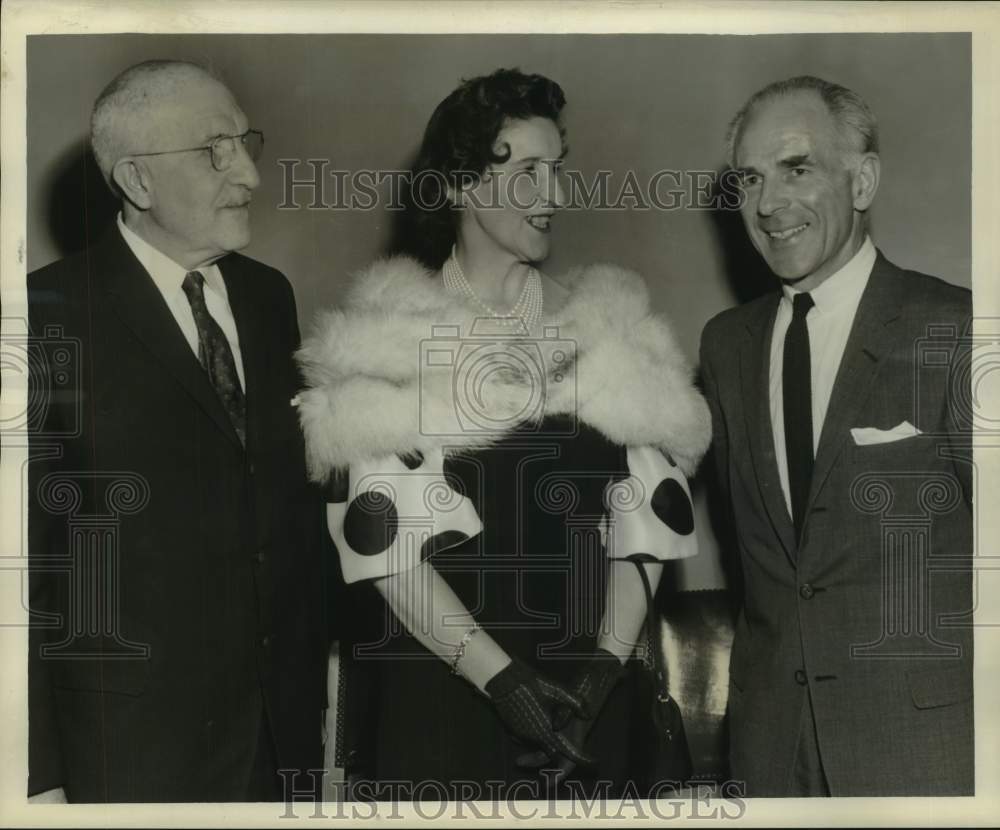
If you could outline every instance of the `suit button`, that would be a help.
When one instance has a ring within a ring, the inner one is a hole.
[[[795,680],[799,685],[804,686],[807,684],[807,678],[806,674],[803,670],[799,669],[795,671],[794,676]]]
[[[271,645],[272,641],[271,635],[264,635],[260,640],[260,644],[262,648],[267,648]]]
[[[262,548],[257,550],[253,557],[255,561],[259,564],[263,564],[266,558],[266,549]]]
[[[808,600],[814,596],[815,592],[814,588],[808,583],[806,583],[801,586],[799,591],[800,595],[803,599]]]

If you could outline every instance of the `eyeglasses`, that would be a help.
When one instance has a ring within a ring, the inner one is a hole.
[[[130,153],[131,156],[154,156],[206,150],[210,152],[212,167],[219,172],[224,172],[231,167],[237,156],[237,139],[240,141],[250,159],[255,162],[260,158],[263,149],[264,139],[263,133],[258,130],[250,129],[242,134],[217,137],[208,144],[196,147],[165,151],[142,153]]]

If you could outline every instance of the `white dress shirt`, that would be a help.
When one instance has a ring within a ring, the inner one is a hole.
[[[181,287],[188,271],[183,267],[152,246],[127,227],[120,212],[117,218],[118,228],[125,242],[153,280],[194,354],[198,355],[199,345],[198,332],[189,300]],[[218,323],[226,338],[232,352],[241,388],[246,388],[242,358],[235,320],[228,302],[228,293],[218,265],[212,264],[197,269],[204,277],[204,294],[206,306],[211,317]]]
[[[818,446],[834,383],[858,307],[876,259],[876,251],[870,237],[866,237],[861,247],[851,260],[810,292],[815,304],[805,317],[810,343],[811,391],[814,454]],[[791,503],[784,424],[782,371],[785,335],[792,319],[793,298],[799,291],[783,285],[783,295],[779,302],[770,348],[769,393],[773,436],[780,481],[788,510],[791,516]]]

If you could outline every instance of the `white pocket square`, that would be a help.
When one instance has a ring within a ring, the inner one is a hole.
[[[852,428],[850,431],[856,445],[863,446],[874,445],[894,442],[923,434],[906,420],[891,429],[885,430],[870,427],[862,428]]]

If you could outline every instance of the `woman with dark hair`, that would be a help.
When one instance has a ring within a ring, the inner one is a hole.
[[[457,226],[454,200],[449,197],[449,191],[472,185],[490,166],[508,161],[510,148],[506,141],[497,147],[497,137],[509,122],[543,119],[558,131],[559,147],[558,162],[566,153],[560,116],[566,100],[559,85],[539,75],[527,75],[511,70],[499,70],[492,75],[464,83],[436,107],[426,128],[424,139],[413,167],[413,187],[409,194],[409,218],[413,228],[408,243],[409,250],[431,268],[439,269],[448,257],[456,241]]]
[[[598,783],[611,796],[647,776],[650,701],[639,696],[640,636],[647,610],[643,579],[656,586],[665,560],[694,555],[696,548],[687,482],[709,442],[709,414],[665,322],[651,312],[644,282],[635,274],[609,265],[581,268],[557,281],[536,270],[549,254],[551,220],[565,198],[559,179],[563,143],[561,87],[542,76],[503,70],[466,81],[439,105],[428,123],[415,172],[411,204],[422,230],[418,256],[383,259],[358,276],[343,309],[327,311],[299,355],[308,386],[298,398],[312,475],[328,485],[328,522],[354,605],[352,641],[342,643],[344,758],[349,776],[407,783],[406,790],[380,790],[381,798],[537,798],[538,766],[560,770],[546,779]]]

